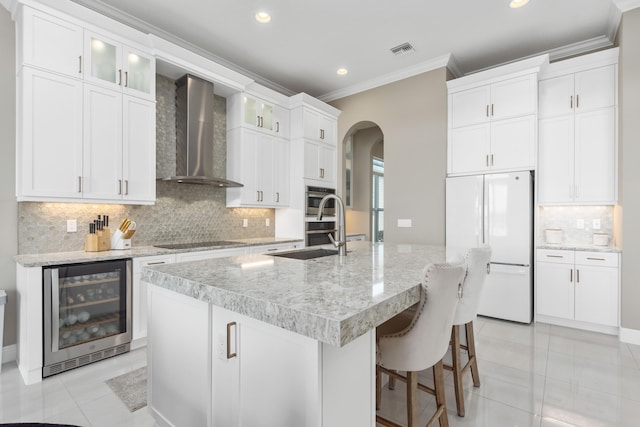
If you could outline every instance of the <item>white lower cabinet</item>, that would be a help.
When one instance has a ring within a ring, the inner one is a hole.
[[[141,280],[142,268],[149,266],[168,264],[175,262],[175,255],[174,254],[163,255],[133,258],[132,291],[132,339],[134,346],[144,345],[144,340],[147,336],[147,284]]]
[[[537,310],[538,320],[548,321],[555,323],[553,319],[562,319],[580,322],[577,326],[588,329],[598,330],[597,326],[614,327],[619,326],[619,254],[611,253],[580,251],[538,249],[537,254]],[[573,324],[560,322],[568,327]]]
[[[269,426],[324,427],[349,426],[373,426],[375,422],[375,333],[374,329],[346,345],[338,348],[290,331],[154,285],[149,285],[149,334],[147,352],[148,364],[148,408],[157,426],[208,426],[212,427]]]

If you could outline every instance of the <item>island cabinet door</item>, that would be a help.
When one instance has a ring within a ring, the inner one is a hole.
[[[148,389],[148,409],[158,426],[211,426],[211,411],[211,344],[209,327],[211,323],[211,307],[208,303],[153,285],[148,285],[148,344],[147,349]]]
[[[320,344],[314,340],[214,306],[213,311],[213,337],[214,343],[212,379],[213,426],[321,426],[320,410]]]

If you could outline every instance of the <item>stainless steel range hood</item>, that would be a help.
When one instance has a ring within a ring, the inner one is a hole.
[[[219,177],[214,173],[214,92],[212,83],[191,75],[187,74],[176,81],[176,176],[162,179],[164,181],[209,185],[220,187],[242,187],[242,184]]]

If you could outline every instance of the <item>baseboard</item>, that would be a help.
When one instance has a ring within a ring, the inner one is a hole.
[[[14,344],[12,345],[6,346],[2,348],[2,359],[1,357],[2,364],[15,361],[17,357],[17,346],[18,345]]]
[[[621,342],[623,342],[631,344],[640,345],[640,330],[631,329],[625,328],[620,328],[620,333],[619,337]]]

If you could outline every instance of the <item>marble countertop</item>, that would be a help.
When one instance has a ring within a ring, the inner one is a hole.
[[[552,244],[547,243],[536,246],[536,249],[568,250],[583,251],[603,252],[614,253],[621,253],[620,249],[616,247],[611,245],[603,246],[599,246],[591,244],[578,244],[568,243]]]
[[[279,238],[267,237],[265,238],[235,239],[227,239],[226,241],[237,243],[233,245],[199,247],[187,249],[167,249],[150,246],[133,247],[126,250],[113,250],[97,252],[74,251],[53,253],[17,255],[13,258],[17,263],[25,267],[34,267],[87,262],[160,255],[222,249],[236,248],[293,242],[300,241],[302,239]]]
[[[420,285],[424,268],[430,263],[444,262],[445,256],[444,246],[400,245],[365,242],[351,242],[348,246],[349,252],[346,257],[330,256],[303,261],[268,255],[247,255],[150,267],[143,270],[142,279],[150,283],[283,328],[335,346],[343,346],[412,305],[419,301]]]

